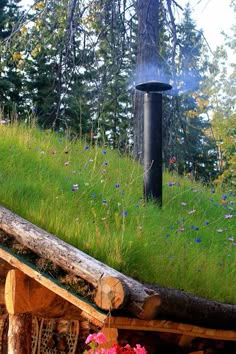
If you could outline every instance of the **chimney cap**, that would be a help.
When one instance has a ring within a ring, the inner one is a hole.
[[[141,83],[137,84],[136,87],[137,90],[148,92],[157,92],[170,90],[172,87],[170,84],[153,80],[149,81],[148,81]]]

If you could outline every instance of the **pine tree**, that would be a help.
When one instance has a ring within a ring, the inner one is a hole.
[[[11,34],[19,18],[20,14],[19,5],[20,0],[2,0],[0,3],[0,99],[2,110],[5,118],[9,118],[13,115],[17,115],[16,111],[18,111],[22,101],[20,93],[22,85],[22,79],[20,74],[17,70],[17,63],[19,63],[20,57],[20,53],[16,53],[9,51],[10,45],[7,40]]]

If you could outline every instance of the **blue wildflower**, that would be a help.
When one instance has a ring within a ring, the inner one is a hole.
[[[108,165],[108,161],[104,161],[103,165],[106,166]]]
[[[72,191],[73,192],[77,191],[79,189],[79,185],[77,184],[73,184]]]
[[[96,193],[92,193],[94,194],[91,194],[91,198],[95,199],[96,197]]]
[[[125,210],[124,209],[121,213],[122,216],[125,217],[128,215],[128,212]]]
[[[106,205],[107,203],[108,202],[104,199],[103,201],[102,199],[102,204]]]
[[[84,148],[84,150],[88,150],[89,148],[89,146],[87,144]]]
[[[223,195],[222,198],[222,200],[226,200],[227,199],[227,195]]]
[[[115,184],[115,188],[117,189],[121,186],[118,184],[119,183]]]
[[[198,243],[202,242],[201,241],[201,239],[199,238],[195,238],[195,242]]]
[[[105,155],[106,155],[106,150],[102,150],[102,154]]]

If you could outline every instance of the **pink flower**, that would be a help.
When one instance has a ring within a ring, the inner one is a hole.
[[[225,217],[225,219],[229,219],[233,217],[234,216],[230,214],[226,214]]]
[[[52,150],[48,153],[52,154],[56,154],[57,153],[56,150]]]
[[[99,332],[98,333],[94,333],[89,335],[86,340],[85,343],[87,344],[93,341],[97,343],[97,344],[101,344],[105,342],[106,342],[106,337],[103,333]]]
[[[102,332],[98,332],[100,333],[97,333],[96,340],[97,344],[101,344],[106,342],[106,337]]]
[[[138,345],[137,343],[135,348],[133,348],[135,353],[140,354],[147,354],[146,349],[139,344]]]
[[[96,341],[96,338],[97,334],[95,333],[91,334],[90,334],[87,338],[85,342],[87,344],[93,341]]]

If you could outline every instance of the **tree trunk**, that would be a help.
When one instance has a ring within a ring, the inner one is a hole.
[[[30,314],[26,313],[26,314],[11,315],[10,313],[9,318],[8,341],[8,354],[31,354],[31,344],[32,318]]]
[[[146,81],[153,80],[161,81],[161,72],[160,68],[161,62],[158,50],[160,24],[158,23],[160,7],[161,5],[160,0],[137,0],[136,10],[138,19],[138,47],[136,67],[136,84]],[[134,101],[134,157],[142,162],[143,160],[143,94],[139,92],[135,92]]]

